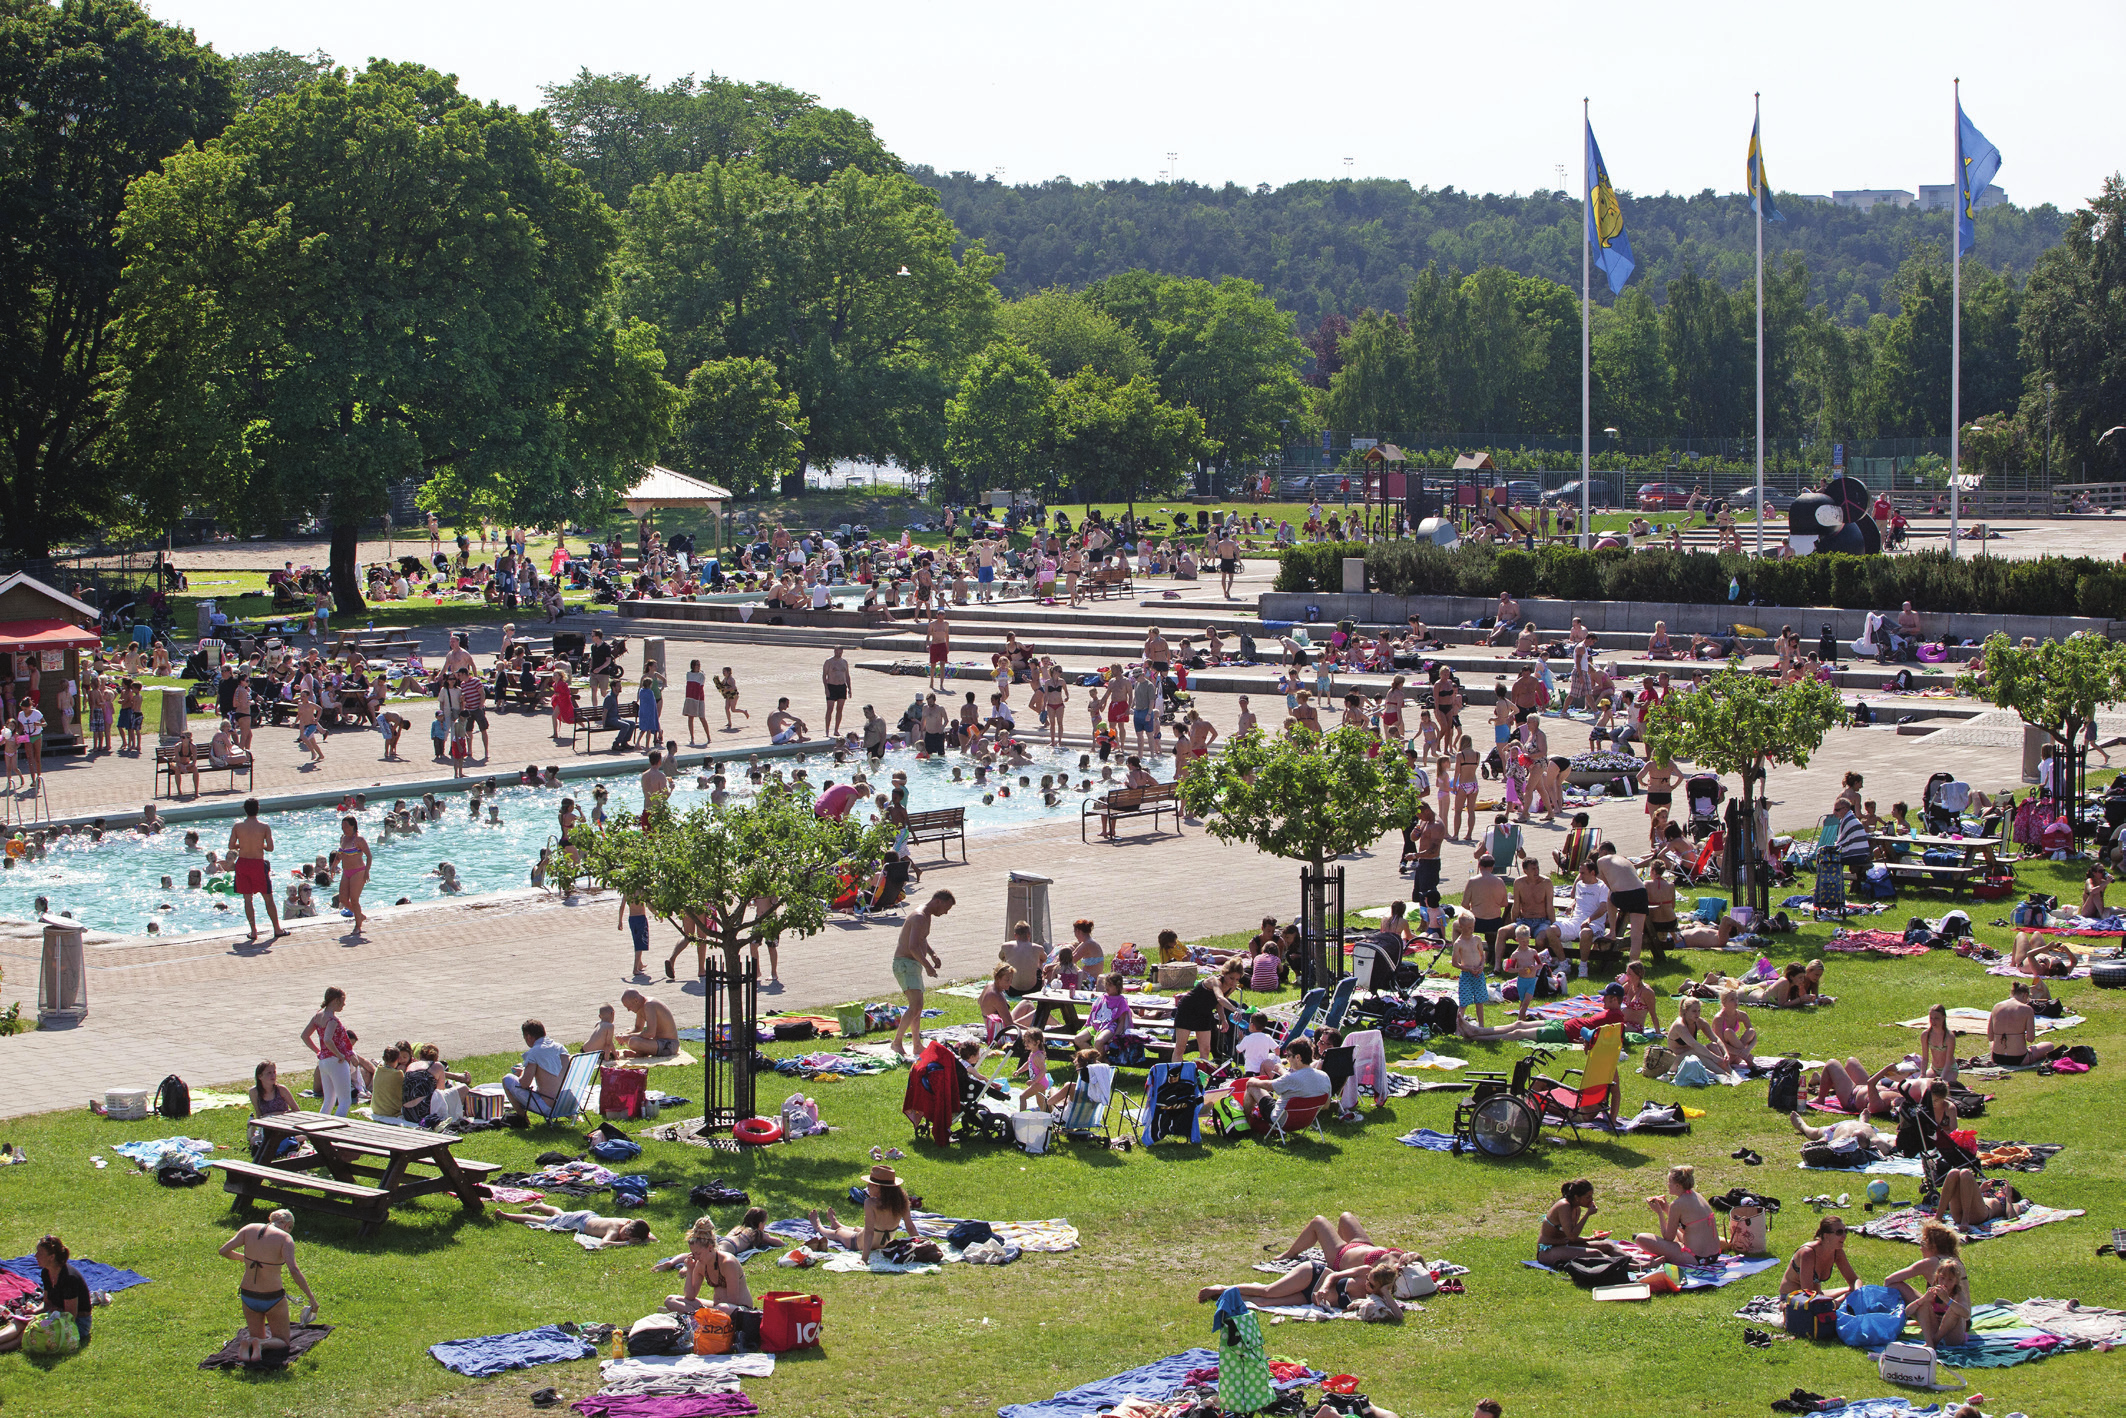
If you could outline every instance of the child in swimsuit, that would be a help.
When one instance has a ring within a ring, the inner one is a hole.
[[[354,934],[359,936],[366,919],[361,908],[360,895],[373,864],[373,852],[361,834],[359,820],[350,814],[342,820],[343,836],[336,850],[340,872],[339,899],[340,908],[351,911],[354,924]]]

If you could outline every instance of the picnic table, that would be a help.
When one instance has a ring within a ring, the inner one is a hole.
[[[1045,1033],[1050,1014],[1058,1009],[1062,1012],[1064,1029],[1074,1035],[1082,1026],[1077,1010],[1081,1004],[1090,1009],[1103,992],[1095,991],[1067,991],[1057,987],[1046,987],[1021,997],[1036,1004],[1034,1025]],[[1175,1004],[1173,997],[1145,994],[1125,996],[1140,1023],[1165,1028],[1171,1027]]]
[[[1885,863],[1890,876],[1945,885],[1952,893],[1984,879],[1985,865],[1975,860],[1980,851],[1998,848],[2004,839],[1997,837],[1970,837],[1929,834],[1901,835],[1873,832],[1868,839],[1875,845],[1901,845],[1920,855],[1929,850],[1955,851],[1959,854],[1958,863],[1935,865],[1919,860],[1892,860]]]
[[[413,626],[379,626],[347,627],[339,629],[336,633],[334,644],[335,653],[345,648],[350,641],[375,639],[381,641],[399,639],[412,635]]]
[[[359,1236],[369,1237],[387,1218],[391,1207],[431,1193],[454,1193],[468,1211],[479,1212],[484,1204],[479,1185],[498,1165],[455,1157],[452,1149],[459,1135],[376,1123],[313,1112],[297,1112],[253,1119],[266,1141],[259,1153],[275,1158],[267,1163],[227,1160],[210,1163],[226,1174],[225,1190],[237,1198],[240,1206],[259,1201],[359,1220]],[[306,1141],[309,1149],[274,1157],[283,1139]],[[433,1169],[433,1174],[414,1174],[414,1168]]]

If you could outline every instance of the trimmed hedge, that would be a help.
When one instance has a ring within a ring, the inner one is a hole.
[[[1890,611],[1906,600],[1927,611],[2126,619],[2126,566],[2089,558],[1952,557],[1944,550],[1889,556],[1815,555],[1763,562],[1731,553],[1544,547],[1539,552],[1467,544],[1448,551],[1428,542],[1398,541],[1379,544],[1331,543],[1297,546],[1283,552],[1276,591],[1332,595],[1341,589],[1344,558],[1363,557],[1371,590],[1399,596],[1491,596],[1503,589],[1523,598],[1726,604],[1731,581],[1740,583],[1742,603]]]

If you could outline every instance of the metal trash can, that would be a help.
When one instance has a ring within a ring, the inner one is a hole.
[[[1022,920],[1030,924],[1033,940],[1046,948],[1054,944],[1051,924],[1049,902],[1049,888],[1053,883],[1052,878],[1036,874],[1014,871],[1009,873],[1004,938],[1008,940],[1013,938],[1017,924]]]
[[[40,1027],[50,1023],[79,1023],[87,1014],[87,1001],[84,954],[84,927],[70,920],[48,916],[42,917],[43,933],[38,998],[38,1019]]]

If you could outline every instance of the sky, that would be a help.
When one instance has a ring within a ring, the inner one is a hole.
[[[2126,50],[2126,5],[2116,0],[2040,0],[2034,4],[1793,0],[1783,5],[1614,4],[1252,3],[1247,0],[1082,0],[1074,6],[825,0],[783,5],[641,0],[566,5],[548,0],[144,0],[225,55],[277,46],[358,66],[371,56],[421,62],[456,75],[467,93],[527,108],[578,70],[643,73],[660,82],[690,72],[783,83],[865,116],[903,161],[1024,181],[1162,177],[1249,185],[1351,175],[1492,193],[1579,187],[1581,98],[1585,97],[1615,186],[1636,193],[1741,190],[1753,91],[1762,90],[1766,166],[1775,190],[1811,194],[1953,181],[1952,79],[1961,77],[1967,114],[2004,154],[1997,182],[2020,205],[2079,206],[2126,163],[2126,106],[2116,100],[2116,58]]]

